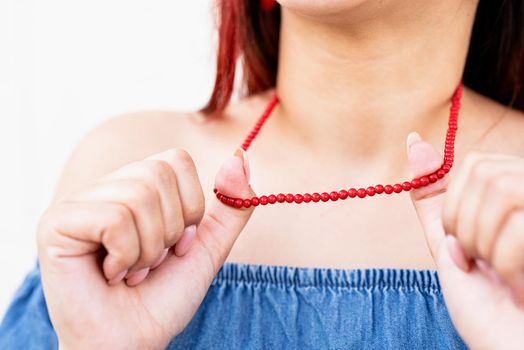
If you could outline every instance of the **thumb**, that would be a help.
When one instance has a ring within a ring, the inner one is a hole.
[[[427,242],[432,255],[438,266],[445,252],[440,250],[443,246],[447,246],[449,255],[456,265],[466,272],[471,268],[471,262],[458,242],[454,237],[445,234],[441,215],[444,198],[448,183],[448,177],[444,177],[433,183],[430,183],[428,186],[415,189],[411,192],[411,197],[418,216],[424,230]],[[440,167],[442,158],[438,151],[430,144],[421,140],[420,135],[414,132],[408,135],[407,140],[407,148],[409,169],[412,176],[417,177],[432,173]]]
[[[236,208],[225,204],[214,197],[197,229],[197,236],[201,243],[201,248],[205,249],[207,254],[210,254],[213,264],[217,267],[222,265],[227,257],[236,239],[245,226],[251,215],[254,210],[253,206],[246,208]],[[225,196],[233,198],[251,198],[256,195],[249,184],[249,165],[246,152],[242,149],[238,149],[233,156],[226,159],[220,168],[216,175],[215,184],[216,189]]]
[[[434,258],[438,256],[437,251],[440,247],[440,244],[445,241],[445,233],[443,228],[441,214],[444,196],[447,186],[447,176],[437,181],[411,191],[411,198],[424,231],[428,245]],[[412,131],[407,138],[407,151],[409,171],[411,176],[417,178],[435,172],[442,165],[442,157],[438,151],[430,144],[422,140],[418,133]]]

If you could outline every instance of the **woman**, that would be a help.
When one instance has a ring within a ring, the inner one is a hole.
[[[466,348],[521,348],[524,337],[524,114],[524,69],[524,5],[522,1],[381,1],[231,1],[220,1],[220,37],[217,81],[211,100],[201,112],[185,115],[161,112],[139,113],[114,119],[95,129],[79,146],[66,168],[55,199],[43,216],[38,228],[39,267],[23,283],[1,326],[1,348],[126,348],[149,349],[166,348]],[[452,94],[463,78],[463,84],[454,169],[444,178],[406,194],[303,204],[284,204],[236,209],[217,200],[212,187],[228,197],[247,198],[270,191],[295,193],[395,181],[431,173],[442,164],[442,157],[433,145],[443,144]],[[240,149],[228,158],[277,92],[280,101],[248,153]],[[229,104],[237,58],[243,58],[247,97]]]

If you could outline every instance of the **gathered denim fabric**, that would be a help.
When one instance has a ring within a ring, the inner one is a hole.
[[[436,272],[427,270],[391,269],[360,269],[352,270],[240,264],[227,262],[215,278],[202,304],[184,331],[171,341],[167,349],[467,349],[454,328],[447,313]],[[38,266],[27,277],[18,291],[0,326],[0,349],[57,349],[57,339],[48,316],[41,284]]]

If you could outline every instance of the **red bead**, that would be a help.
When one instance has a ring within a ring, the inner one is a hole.
[[[407,182],[403,182],[402,184],[402,188],[404,191],[408,191],[411,190],[411,182],[405,181]]]
[[[348,196],[351,198],[353,198],[357,196],[357,190],[354,188],[350,188],[348,191]]]
[[[222,194],[218,192],[216,194],[217,199],[221,200],[220,199],[222,198]]]
[[[284,194],[281,193],[277,195],[277,200],[279,203],[283,203],[285,201],[286,197]]]
[[[249,208],[251,205],[251,200],[249,199],[244,199],[243,204],[243,205],[245,208]]]
[[[334,201],[338,200],[339,198],[338,192],[334,191],[331,191],[329,195],[331,200]]]
[[[418,179],[413,179],[411,182],[411,184],[412,188],[416,188],[415,189],[419,188],[421,184],[420,185],[420,180]]]
[[[217,190],[219,189],[215,188],[213,190],[215,194],[219,191]]]
[[[450,171],[451,167],[449,164],[443,164],[441,168],[445,173],[448,173]]]
[[[384,192],[384,186],[379,184],[380,185],[376,185],[375,188],[375,192],[378,194],[380,194]]]
[[[303,196],[303,200],[305,203],[309,203],[310,202],[312,198],[310,194],[309,193],[305,193]]]
[[[359,198],[363,198],[366,197],[367,193],[365,189],[364,188],[360,188],[357,190],[357,194]]]
[[[319,193],[316,192],[312,194],[312,199],[314,203],[315,201],[315,203],[320,201],[321,197]]]
[[[419,179],[420,181],[421,186],[425,186],[429,184],[429,178],[426,176],[424,176]]]
[[[438,176],[434,173],[433,173],[429,175],[429,181],[432,183],[436,182],[438,180]]]
[[[254,206],[258,206],[259,202],[259,199],[257,197],[253,197],[252,199],[251,197],[251,205]]]
[[[228,197],[222,195],[220,199],[221,202],[225,204],[229,203],[228,202]]]
[[[373,186],[369,187],[366,190],[367,195],[370,196],[374,196],[376,192],[375,187],[371,187]]]
[[[239,198],[240,199],[235,199],[234,206],[237,208],[241,208],[243,205],[243,200]]]
[[[393,191],[393,186],[389,185],[386,185],[384,188],[384,192],[387,194],[391,194]]]
[[[444,177],[446,173],[443,169],[439,169],[436,174],[437,174],[438,179],[439,178],[443,178]]]
[[[348,196],[348,192],[345,190],[343,189],[338,192],[339,198],[343,200],[347,198]]]
[[[264,195],[265,196],[261,196],[259,199],[260,204],[265,205],[269,204],[268,203],[268,197]]]
[[[321,199],[323,202],[327,202],[330,198],[330,197],[329,193],[325,192],[324,192],[322,193],[321,194]]]
[[[303,196],[300,194],[296,194],[294,197],[294,202],[298,204],[302,202],[303,200]]]
[[[268,198],[268,203],[273,204],[277,201],[277,199],[275,195],[269,195]]]
[[[393,191],[396,193],[400,193],[402,190],[402,185],[398,184],[394,184],[396,185],[393,185]]]
[[[288,203],[292,203],[294,201],[294,197],[293,194],[289,193],[285,196],[285,201]]]
[[[227,204],[231,206],[234,206],[235,200],[234,198],[227,198]]]

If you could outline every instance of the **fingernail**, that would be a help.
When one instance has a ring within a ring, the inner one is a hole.
[[[134,286],[140,283],[145,279],[149,272],[150,269],[151,268],[147,267],[130,274],[126,277],[126,282],[128,286]]]
[[[515,282],[513,286],[514,287],[512,291],[514,294],[514,300],[516,300],[518,305],[521,306],[524,304],[524,273],[520,272],[522,273],[518,273],[515,277]]]
[[[175,245],[175,255],[176,255],[180,257],[186,254],[189,250],[195,237],[196,237],[196,225],[189,225],[191,226],[186,227],[181,238],[180,239]]]
[[[459,243],[454,236],[450,235],[446,235],[445,240],[446,238],[446,244],[450,255],[456,266],[465,272],[468,272],[471,268],[472,263],[462,248]]]
[[[419,141],[421,141],[421,136],[416,132],[412,132],[408,135],[406,143],[406,150],[408,154],[409,155],[411,147],[413,144]]]
[[[247,155],[247,153],[244,149],[240,148],[239,148],[235,151],[234,155],[241,158],[242,160],[243,165],[244,173],[249,184],[250,176],[250,172],[249,163]]]
[[[163,262],[166,257],[169,250],[169,248],[165,248],[161,256],[157,261],[156,263],[151,266],[151,269],[155,269],[157,267]]]
[[[495,270],[486,262],[480,259],[474,259],[474,263],[471,265],[475,265],[482,274],[487,277],[490,281],[496,285],[501,286],[505,285],[504,284],[500,279],[497,274]]]
[[[113,255],[109,254],[105,258],[103,262],[103,270],[106,277],[108,281],[112,281],[119,277],[119,272],[121,273],[122,266],[121,264]]]
[[[515,289],[510,286],[507,285],[505,286],[512,301],[515,305],[521,308],[524,306],[524,298],[521,293],[523,293]]]
[[[118,274],[112,279],[108,281],[109,286],[110,285],[114,285],[117,284],[123,280],[123,279],[126,275],[128,271],[128,269],[126,269]]]

